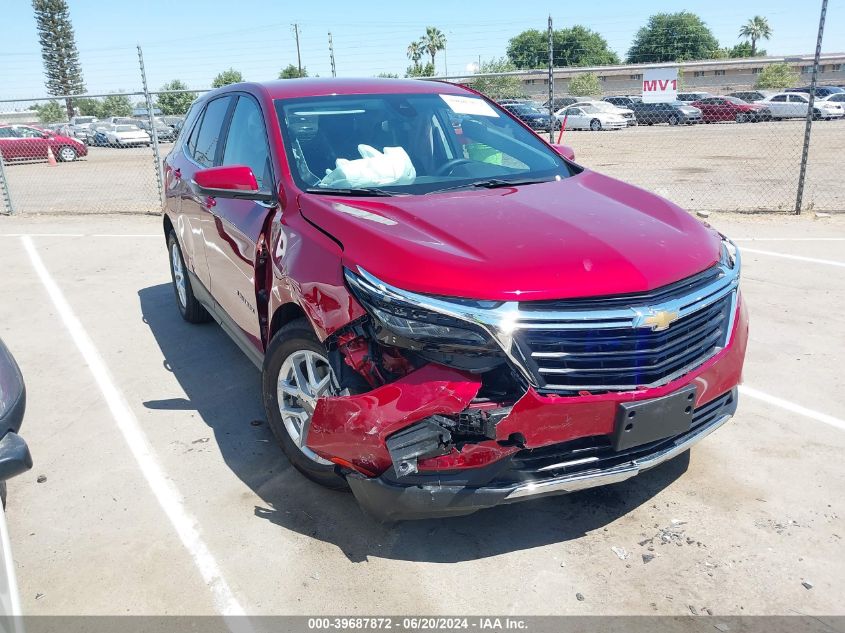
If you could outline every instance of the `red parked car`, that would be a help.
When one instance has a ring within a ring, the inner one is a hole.
[[[86,146],[74,138],[58,135],[50,131],[27,125],[0,125],[0,151],[4,160],[47,160],[49,147],[57,161],[71,162],[80,157],[87,156],[88,151]]]
[[[575,164],[566,148],[549,145],[498,105],[463,87],[433,81],[305,79],[228,85],[194,102],[177,142],[165,161],[166,197],[163,221],[177,306],[183,318],[194,323],[214,318],[261,370],[266,416],[288,459],[306,476],[330,488],[350,488],[365,511],[383,520],[467,514],[480,508],[621,481],[680,454],[732,417],[747,343],[747,316],[739,293],[740,255],[732,243],[667,200]]]
[[[704,123],[728,121],[734,121],[738,123],[749,122],[767,121],[772,119],[772,114],[767,106],[755,103],[749,103],[737,97],[723,96],[713,96],[692,103],[691,105],[701,110]]]

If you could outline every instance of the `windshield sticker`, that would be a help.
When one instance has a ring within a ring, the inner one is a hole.
[[[398,224],[393,220],[377,214],[341,203],[337,203],[333,205],[336,210],[352,216],[390,226]]]
[[[440,94],[441,99],[457,114],[473,115],[491,117],[499,117],[499,114],[487,102],[480,98],[454,95],[448,95]]]

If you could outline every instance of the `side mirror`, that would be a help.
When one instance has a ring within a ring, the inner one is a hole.
[[[551,146],[559,155],[568,160],[573,161],[575,160],[575,154],[574,150],[571,146],[565,145],[555,144],[551,144]]]
[[[28,447],[25,441],[20,436],[9,430],[0,442],[0,481],[4,481],[29,470],[33,464],[32,458]]]
[[[254,174],[250,167],[243,165],[229,165],[209,168],[197,171],[191,183],[191,188],[199,195],[214,197],[251,200],[266,202],[276,202],[276,197],[270,190],[260,190]]]

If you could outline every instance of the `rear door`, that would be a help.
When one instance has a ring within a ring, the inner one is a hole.
[[[209,208],[212,218],[203,228],[207,246],[206,254],[211,275],[211,294],[236,327],[234,334],[242,343],[249,342],[259,353],[263,353],[255,275],[258,243],[269,215],[275,211],[275,205],[247,200],[228,199],[220,197]],[[261,190],[276,190],[269,148],[266,120],[258,102],[252,95],[238,93],[222,148],[219,165],[246,165],[252,169]]]
[[[767,104],[774,117],[785,117],[789,116],[789,105],[787,101],[787,95],[782,94],[773,96]]]
[[[183,250],[187,252],[187,264],[208,291],[211,287],[211,274],[207,260],[207,250],[205,242],[208,235],[213,233],[214,218],[212,213],[213,199],[195,194],[189,186],[195,171],[217,165],[222,147],[222,138],[224,127],[234,101],[232,95],[224,95],[208,102],[200,113],[187,138],[182,155],[173,161],[174,174],[182,181],[179,191],[181,198],[181,209],[180,218],[185,225],[177,228],[183,241]]]
[[[788,99],[790,116],[799,117],[806,117],[809,106],[809,98],[801,94],[790,94]]]
[[[25,126],[18,126],[14,128],[14,132],[18,139],[19,157],[29,159],[46,159],[48,155],[48,141],[41,130]]]

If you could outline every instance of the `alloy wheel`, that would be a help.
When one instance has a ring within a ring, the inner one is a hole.
[[[74,149],[69,147],[62,147],[59,151],[59,157],[61,161],[67,162],[71,162],[76,159],[77,155]]]
[[[320,457],[306,446],[306,442],[311,420],[318,398],[338,394],[339,389],[328,361],[322,354],[309,350],[298,350],[287,356],[280,369],[277,384],[277,395],[280,413],[286,430],[292,441],[306,457],[321,465],[330,465],[330,462]]]
[[[174,242],[171,248],[171,257],[174,282],[178,295],[181,306],[184,310],[187,306],[187,295],[185,274],[179,249],[178,244]]]

